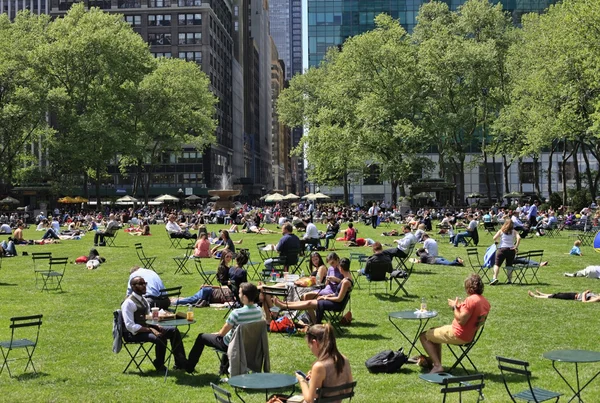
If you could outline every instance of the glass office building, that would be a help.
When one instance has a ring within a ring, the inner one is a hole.
[[[308,66],[316,66],[321,62],[328,48],[340,45],[349,37],[365,32],[374,28],[374,17],[381,13],[386,13],[399,20],[407,31],[411,33],[416,23],[416,16],[421,5],[426,0],[308,0],[307,4],[308,18]],[[502,0],[503,7],[510,13],[515,23],[519,24],[524,13],[544,11],[554,0]],[[451,9],[455,10],[465,1],[457,0],[447,1]]]

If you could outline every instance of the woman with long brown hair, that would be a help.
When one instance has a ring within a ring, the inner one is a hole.
[[[493,277],[489,285],[494,285],[498,283],[498,277],[499,269],[503,262],[506,261],[507,273],[507,283],[510,284],[512,272],[511,270],[520,242],[521,238],[517,231],[514,228],[513,221],[507,218],[499,231],[492,237],[497,244],[499,239],[501,239],[496,252],[495,263],[493,270]]]
[[[311,402],[317,397],[317,389],[323,387],[332,387],[342,385],[353,381],[350,365],[348,359],[340,353],[337,347],[336,340],[333,327],[329,324],[323,325],[313,325],[307,330],[306,339],[310,350],[317,359],[313,364],[311,370],[307,373],[305,378],[302,374],[296,373],[301,388],[304,401]],[[344,393],[345,391],[335,392],[338,393]]]

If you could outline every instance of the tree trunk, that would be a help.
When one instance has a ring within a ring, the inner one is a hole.
[[[563,148],[563,155],[561,167],[562,183],[563,202],[563,206],[567,206],[567,188],[566,167],[567,143],[566,139],[563,143],[564,147]]]
[[[522,158],[519,157],[518,160],[518,164],[519,176],[518,174],[519,181],[518,179],[519,187],[519,192],[522,193],[523,193],[523,184],[521,179],[522,163]]]
[[[89,178],[88,174],[86,170],[84,170],[83,175],[83,197],[89,200],[89,193],[88,182]]]
[[[492,173],[494,180],[494,185],[495,189],[496,199],[499,200],[501,199],[502,195],[500,191],[500,184],[497,178],[495,153],[492,156]]]
[[[539,197],[541,196],[540,182],[539,167],[539,160],[538,156],[533,157],[534,175],[534,187],[536,195]]]
[[[552,193],[552,169],[553,155],[556,149],[556,145],[554,144],[553,143],[549,156],[547,174],[548,181],[547,184],[548,198]]]
[[[393,179],[389,182],[391,182],[392,190],[392,199],[391,204],[394,206],[396,206],[398,199],[397,189],[398,187],[398,181],[395,179]]]
[[[344,203],[345,205],[349,205],[349,188],[348,177],[348,173],[346,170],[343,175],[343,183],[344,199]]]
[[[591,194],[592,200],[595,200],[596,194],[596,188],[591,171],[589,159],[586,153],[585,143],[583,141],[579,144],[581,144],[581,149],[584,161],[585,161],[585,173],[588,183],[589,189]]]
[[[487,195],[488,200],[491,202],[492,199],[491,194],[491,183],[489,177],[489,169],[488,164],[487,153],[484,149],[483,154],[483,164],[485,180]]]
[[[575,178],[576,190],[579,191],[582,189],[581,182],[580,172],[578,164],[578,158],[577,154],[579,147],[580,142],[577,142],[573,141],[573,154],[574,174]]]
[[[96,170],[96,184],[95,182],[96,193],[97,207],[101,209],[98,211],[102,211],[101,208],[100,186],[100,167],[97,167]]]
[[[505,189],[505,193],[510,193],[509,176],[510,164],[508,164],[508,159],[507,161],[506,155],[502,155],[503,163],[503,176]]]

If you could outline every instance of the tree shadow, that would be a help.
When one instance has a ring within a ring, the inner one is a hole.
[[[0,286],[18,286],[18,284],[8,283],[6,283],[0,282]]]
[[[24,373],[14,377],[14,378],[19,380],[20,381],[24,381],[42,378],[49,376],[49,374],[48,373],[40,372],[35,373],[31,372],[32,373]]]
[[[367,340],[389,340],[393,339],[391,337],[387,337],[379,334],[353,334],[349,333],[347,330],[342,334],[336,337],[341,338],[356,339]]]

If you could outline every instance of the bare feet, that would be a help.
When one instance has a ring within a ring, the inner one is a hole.
[[[461,265],[464,265],[464,260],[459,257],[456,258],[457,262]]]
[[[535,295],[532,291],[528,290],[528,295],[531,297],[535,297]]]
[[[541,267],[546,266],[550,263],[547,261],[543,261],[545,262],[541,262],[540,265]]]
[[[281,308],[285,305],[276,297],[274,298],[273,299],[273,304],[278,307]]]
[[[433,374],[440,373],[444,372],[444,368],[440,365],[434,365],[430,372],[428,373]]]

